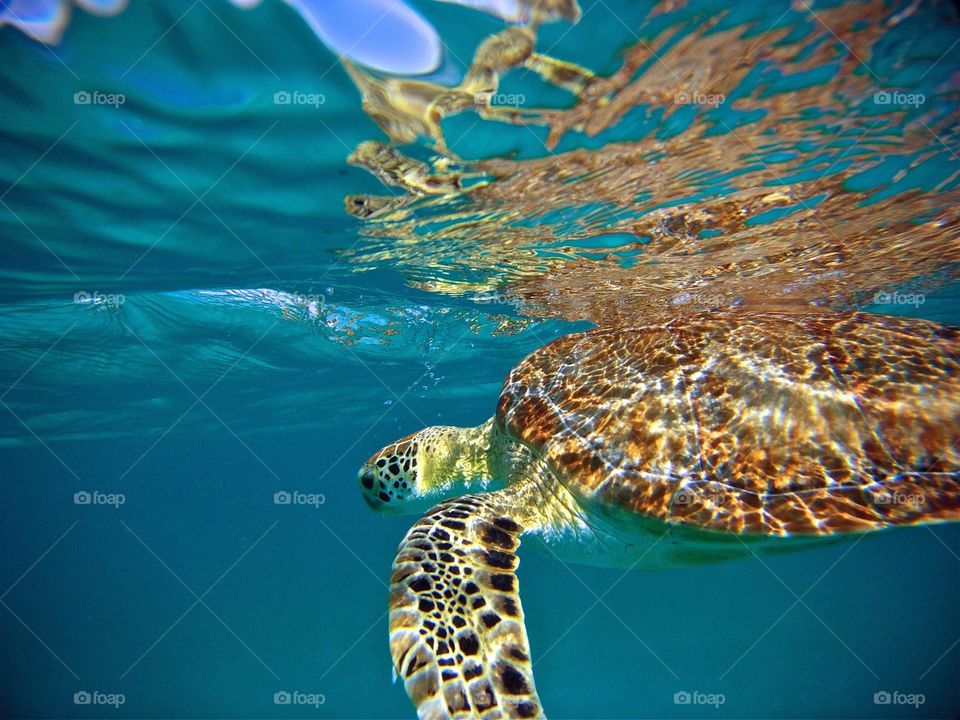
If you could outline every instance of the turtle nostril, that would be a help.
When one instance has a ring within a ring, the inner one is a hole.
[[[373,474],[369,472],[366,472],[362,474],[361,480],[362,484],[366,489],[371,490],[373,487],[374,482],[374,478]]]

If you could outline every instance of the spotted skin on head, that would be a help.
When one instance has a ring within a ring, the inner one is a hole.
[[[413,492],[416,486],[418,463],[418,444],[414,433],[384,448],[368,461],[361,476],[361,483],[370,496],[384,503],[394,503],[401,502]]]
[[[513,488],[492,493],[467,495],[440,503],[411,528],[401,545],[393,566],[390,593],[390,646],[395,669],[422,718],[544,718],[534,684],[527,637],[515,571],[519,561],[515,553],[523,527],[509,516],[507,507],[515,496]]]
[[[360,471],[358,477],[368,504],[376,509],[396,513],[421,513],[438,501],[481,487],[489,489],[491,485],[487,455],[489,448],[492,422],[473,428],[461,428],[449,426],[432,426],[407,436],[383,449],[369,458]]]

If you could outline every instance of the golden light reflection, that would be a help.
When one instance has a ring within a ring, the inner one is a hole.
[[[536,52],[536,28],[511,28],[483,42],[463,84],[452,89],[418,81],[380,80],[351,69],[367,110],[396,143],[431,138],[439,155],[426,164],[382,143],[365,143],[350,158],[402,194],[382,197],[348,195],[346,209],[362,219],[365,244],[343,254],[359,269],[387,264],[400,268],[415,288],[457,294],[494,291],[513,300],[523,314],[614,324],[732,306],[846,306],[867,303],[879,292],[932,287],[956,277],[960,265],[958,73],[932,96],[887,86],[869,65],[875,47],[902,17],[892,17],[882,2],[851,3],[823,10],[795,2],[793,22],[763,33],[719,15],[683,19],[645,42],[642,27],[618,70],[608,78]],[[548,130],[543,157],[525,160],[502,158],[473,161],[456,158],[444,143],[440,120],[452,112],[473,112],[493,122],[544,126]],[[525,68],[574,93],[577,102],[568,110],[492,107],[488,101],[503,75]],[[611,140],[597,148],[552,152],[566,137],[622,135],[637,124],[639,140]],[[659,3],[649,18],[676,15],[677,3]]]

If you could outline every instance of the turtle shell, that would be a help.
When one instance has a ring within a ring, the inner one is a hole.
[[[960,330],[924,321],[859,313],[741,314],[698,316],[661,325],[598,330],[563,337],[535,351],[510,372],[502,389],[496,418],[511,434],[543,457],[556,476],[588,507],[603,507],[709,530],[770,535],[822,535],[959,518],[960,507]]]

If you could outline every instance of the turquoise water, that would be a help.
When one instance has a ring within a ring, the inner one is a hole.
[[[335,59],[289,7],[270,1],[251,11],[213,1],[138,3],[113,19],[76,14],[62,44],[50,50],[2,27],[0,82],[0,440],[2,712],[7,717],[271,717],[400,718],[414,715],[401,687],[390,683],[385,587],[395,548],[413,519],[373,515],[361,500],[355,471],[371,453],[400,436],[430,424],[478,424],[492,414],[504,373],[529,351],[587,323],[519,316],[512,307],[415,289],[390,260],[351,263],[351,253],[377,246],[343,210],[344,193],[384,191],[372,176],[344,162],[357,143],[380,135]],[[960,527],[937,526],[892,532],[796,554],[714,566],[625,574],[522,553],[521,582],[538,688],[550,717],[604,718],[958,717],[960,705]],[[594,6],[576,30],[554,25],[544,31],[554,53],[610,74],[648,6],[623,0]],[[956,25],[936,19],[946,5],[890,31],[889,50],[929,43],[913,55],[927,67],[949,50],[925,81],[937,86],[957,70]],[[462,58],[499,22],[452,6],[419,3]],[[543,154],[539,131],[508,134],[498,126],[464,135],[453,147],[464,155]],[[944,282],[919,305],[870,307],[960,324],[960,287]],[[957,172],[958,133],[943,134],[935,178]],[[122,107],[76,105],[74,92],[124,92]],[[271,97],[280,91],[324,94],[323,106],[277,106]],[[628,117],[606,140],[640,137],[657,123]],[[77,692],[123,694],[122,706],[75,704]],[[123,495],[122,506],[74,504],[77,492]],[[922,705],[874,704],[875,692],[923,695]],[[723,695],[722,706],[675,703],[681,692]],[[275,505],[280,490],[313,494],[317,505]],[[277,705],[273,695],[284,690],[312,695],[316,705]],[[466,274],[456,259],[437,276]],[[76,302],[77,293],[102,294],[104,302]],[[565,100],[545,92],[536,102],[555,104]]]

